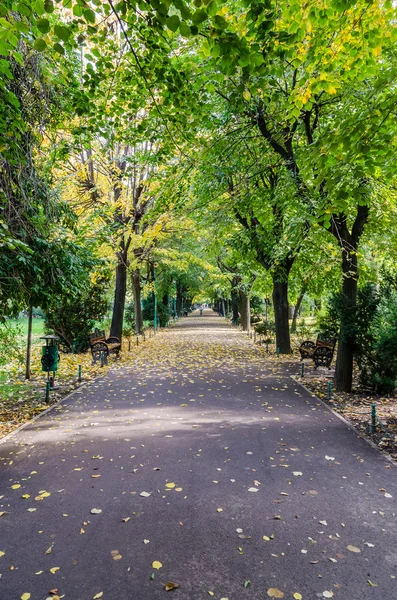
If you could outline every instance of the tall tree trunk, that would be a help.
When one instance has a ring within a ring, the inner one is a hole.
[[[177,316],[180,317],[182,312],[182,302],[183,298],[182,296],[182,292],[180,288],[177,288],[176,304],[176,308]]]
[[[251,296],[247,295],[246,305],[247,317],[246,315],[247,323],[247,331],[248,335],[250,335],[251,329],[251,323],[250,304],[250,297]]]
[[[226,316],[226,312],[225,303],[224,299],[222,299],[222,316],[224,317]]]
[[[118,255],[118,263],[116,269],[116,279],[113,310],[110,332],[110,336],[114,336],[122,340],[122,335],[123,323],[127,282],[127,267],[126,260],[127,256],[124,247],[124,242],[121,243],[121,250]]]
[[[238,292],[235,286],[232,287],[231,295],[232,315],[232,321],[233,323],[237,323],[239,317],[238,302]]]
[[[359,242],[369,215],[369,207],[365,205],[358,205],[355,219],[350,232],[347,225],[347,216],[343,213],[333,215],[329,231],[335,236],[342,251],[342,270],[343,274],[341,324],[338,345],[338,350],[334,380],[334,386],[337,391],[351,392],[353,373],[353,363],[355,344],[354,327],[357,298],[358,270],[357,253]]]
[[[240,314],[241,316],[240,321],[243,331],[247,331],[248,329],[248,318],[247,320],[248,312],[247,306],[248,302],[248,298],[246,293],[242,290],[241,289],[239,293],[240,301]]]
[[[297,320],[299,312],[302,302],[307,290],[307,284],[303,284],[303,285],[295,306],[291,325],[291,332],[295,332],[296,330]]]
[[[135,327],[135,332],[137,335],[141,335],[143,331],[143,321],[141,301],[141,278],[139,269],[135,269],[132,274],[132,283],[134,298]]]
[[[284,269],[280,270],[276,270],[273,274],[273,293],[272,295],[275,319],[276,339],[276,346],[281,354],[290,354],[291,352],[290,334],[289,330],[288,291],[288,273],[286,274]]]
[[[338,351],[335,371],[334,382],[335,387],[338,391],[351,392],[352,384],[354,351],[355,347],[354,324],[357,296],[358,273],[357,272],[357,256],[355,252],[353,253],[344,252],[342,260],[343,280],[342,289],[343,307],[341,313],[340,333],[338,343]]]
[[[28,310],[28,321],[27,344],[26,351],[25,374],[25,380],[29,380],[31,376],[31,352],[32,330],[33,309],[31,305]]]

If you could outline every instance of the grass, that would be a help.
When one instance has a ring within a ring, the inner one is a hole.
[[[26,339],[28,330],[28,317],[23,317],[19,319],[11,319],[7,322],[19,330],[21,334],[19,336],[21,344],[26,343]],[[37,345],[40,341],[39,338],[44,335],[44,319],[40,318],[33,318],[32,323],[32,343]]]

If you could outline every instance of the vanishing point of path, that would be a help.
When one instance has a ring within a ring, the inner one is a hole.
[[[288,371],[256,350],[244,336],[208,310],[203,317],[192,316],[147,343],[136,362],[127,368],[116,368],[75,393],[62,404],[0,444],[0,600],[63,598],[70,600],[157,600],[171,595],[177,600],[256,600],[270,598],[300,599],[333,598],[337,600],[397,600],[397,471],[393,465],[289,377]],[[170,581],[181,586],[166,593],[165,584]]]

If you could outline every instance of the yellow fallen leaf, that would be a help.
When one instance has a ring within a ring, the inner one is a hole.
[[[210,591],[208,591],[208,593],[210,596],[214,596],[214,592]]]
[[[5,552],[4,551],[0,551],[0,557],[4,556],[5,554]]]
[[[21,600],[29,600],[31,598],[31,594],[29,593],[23,593],[21,597]]]
[[[170,591],[178,588],[181,586],[178,584],[170,581],[166,583],[165,587],[165,591]]]
[[[302,595],[299,593],[297,592],[293,594],[293,598],[296,600],[302,600]]]
[[[263,540],[266,541],[270,541],[270,538],[269,537],[265,535],[264,537],[263,535]]]
[[[21,496],[22,499],[26,499],[30,498],[30,495],[29,494],[25,494]]]
[[[280,590],[277,588],[269,588],[267,591],[268,596],[272,598],[282,598],[284,597],[284,593]]]
[[[53,574],[54,574],[61,569],[59,568],[61,567],[52,567],[54,568],[50,568],[50,572]]]
[[[167,483],[165,486],[166,488],[171,489],[175,488],[175,485],[177,484],[173,483]]]
[[[11,486],[11,489],[16,490],[14,489],[18,489],[22,486],[19,484],[15,484]],[[30,593],[29,596],[30,598]]]
[[[352,545],[348,545],[347,548],[350,551],[354,553],[360,553],[361,551],[360,549]]]
[[[94,596],[93,599],[94,600],[98,600],[103,597],[103,592],[100,592]]]
[[[217,508],[217,512],[223,512],[223,508]]]
[[[0,517],[4,516],[6,513],[5,511],[1,511],[0,513]]]
[[[154,561],[152,564],[152,566],[154,569],[158,569],[162,568],[162,563],[158,561]]]

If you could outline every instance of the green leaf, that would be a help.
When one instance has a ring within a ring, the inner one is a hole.
[[[48,33],[49,32],[51,27],[49,22],[48,19],[42,18],[37,21],[37,26],[40,32],[44,34]]]
[[[31,14],[31,8],[25,4],[23,3],[19,3],[17,6],[17,12],[18,12],[22,15],[29,17]]]
[[[95,23],[96,19],[94,11],[91,9],[84,9],[83,14],[86,20],[87,21],[91,23]]]
[[[180,21],[177,15],[172,15],[166,19],[166,24],[169,29],[174,32],[176,32],[180,24]]]
[[[33,45],[34,49],[38,51],[39,52],[43,52],[47,47],[47,45],[45,41],[41,38],[37,39],[36,39]]]
[[[190,27],[186,24],[185,23],[181,23],[180,27],[179,27],[181,35],[185,37],[191,37],[192,34],[191,33]]]
[[[78,17],[82,16],[83,14],[83,7],[79,5],[75,5],[73,8],[73,14]]]
[[[208,16],[206,11],[202,9],[198,10],[192,15],[192,20],[196,25],[201,23],[207,19],[208,19]]]
[[[41,15],[45,12],[44,1],[42,0],[35,0],[33,3],[33,9],[36,14]]]
[[[214,20],[215,25],[220,29],[226,29],[227,27],[227,23],[223,16],[217,15],[215,15]]]
[[[54,51],[60,54],[64,55],[65,53],[65,51],[62,45],[58,43],[55,43],[53,46]]]
[[[57,37],[63,41],[68,41],[71,34],[68,28],[62,25],[55,25],[54,28],[54,32]]]
[[[45,0],[44,4],[45,10],[45,12],[50,13],[54,12],[55,9],[54,4],[52,1],[53,0]]]
[[[211,16],[215,16],[217,12],[218,8],[217,2],[214,0],[212,0],[209,4],[207,8],[208,15]]]

